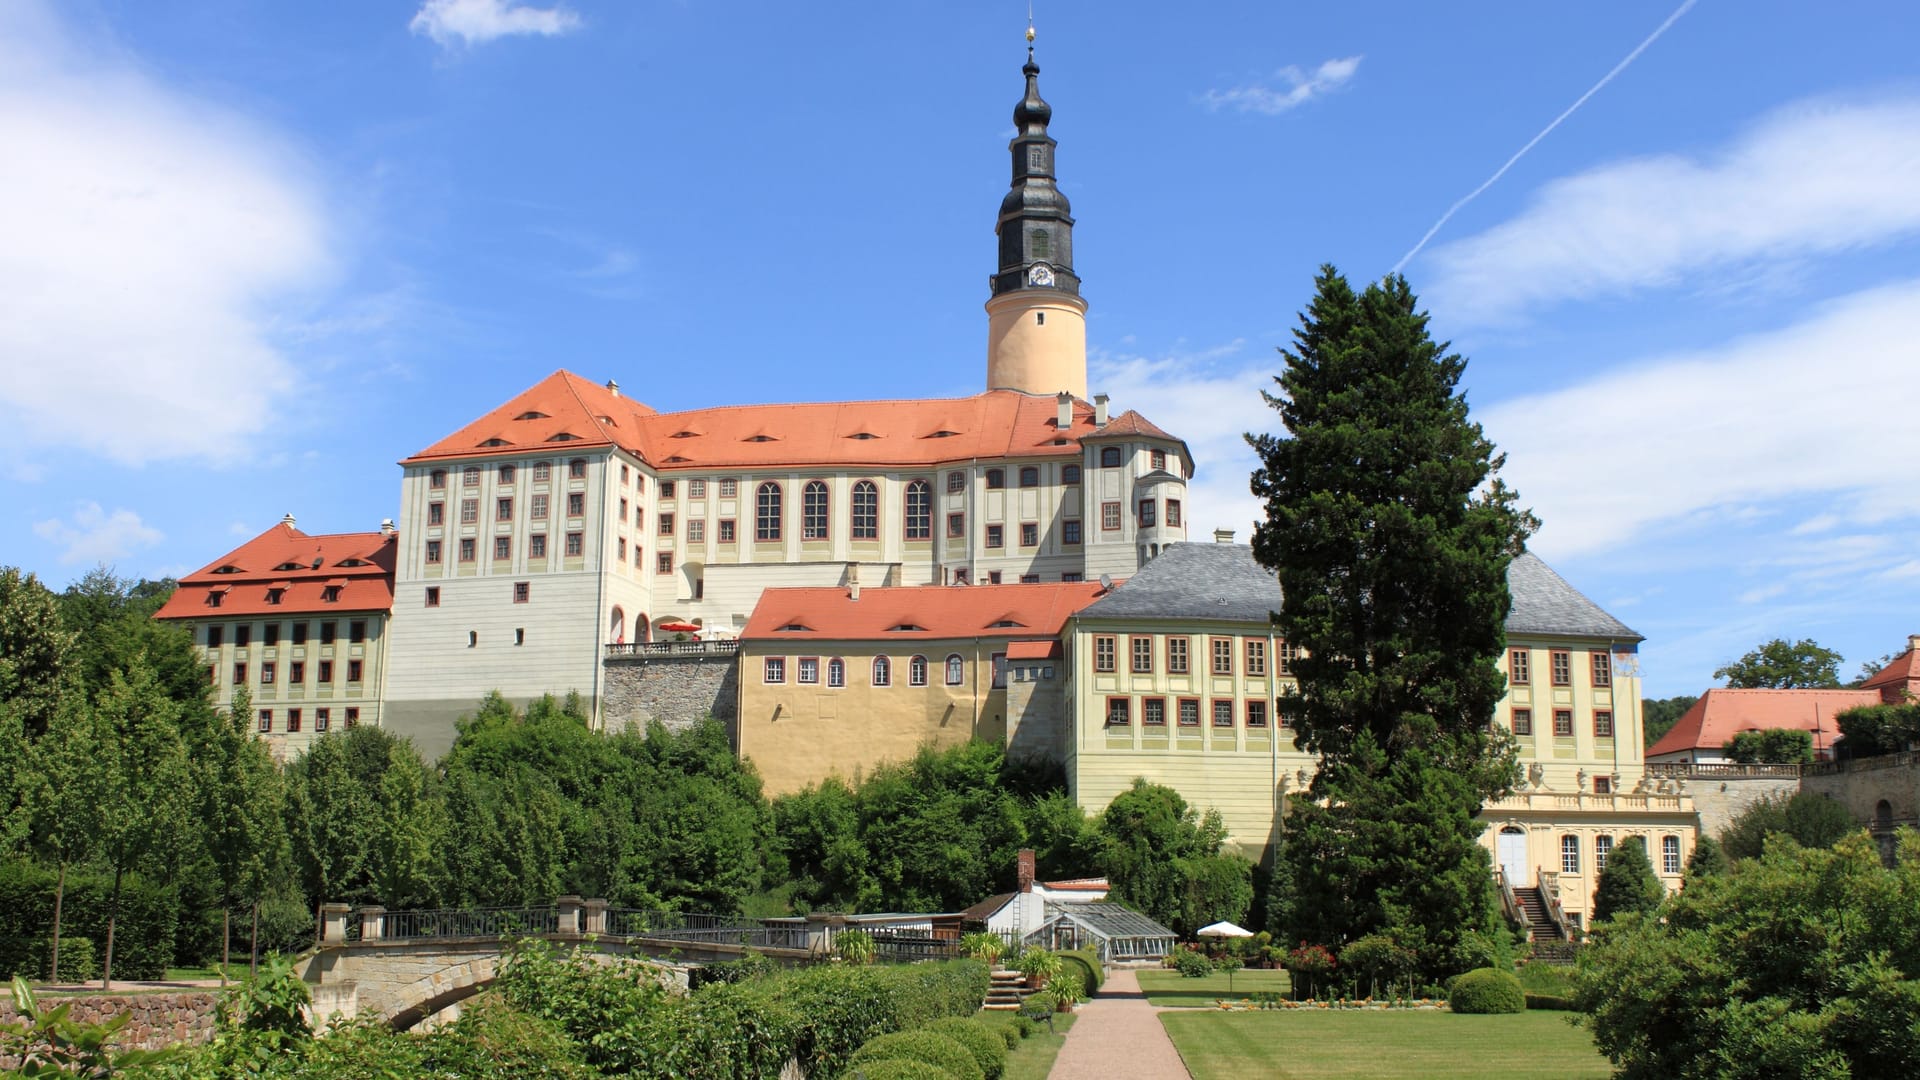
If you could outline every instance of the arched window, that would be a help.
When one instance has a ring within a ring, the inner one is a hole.
[[[924,656],[914,655],[909,662],[909,681],[911,686],[926,686],[928,681],[928,661]]]
[[[1678,836],[1664,836],[1662,840],[1662,871],[1667,874],[1679,874],[1682,868],[1681,857],[1681,845]]]
[[[1069,486],[1075,486],[1081,484],[1081,467],[1076,464],[1070,464],[1062,467],[1062,484]]]
[[[1102,468],[1116,468],[1122,466],[1122,453],[1120,448],[1116,446],[1109,446],[1101,448],[1100,463]]]
[[[1579,839],[1573,835],[1563,835],[1561,842],[1562,861],[1561,872],[1568,874],[1576,874],[1580,872],[1581,859]]]
[[[514,483],[516,478],[516,467],[511,464],[504,464],[499,466],[498,471],[498,479],[500,484],[505,485],[510,485]]]
[[[823,481],[815,480],[806,483],[803,489],[803,527],[802,538],[806,540],[820,540],[828,538],[829,494],[827,486]]]
[[[1035,229],[1030,235],[1031,254],[1034,259],[1045,259],[1050,258],[1049,243],[1049,235],[1047,229]]]
[[[915,479],[907,485],[905,496],[905,540],[931,540],[931,485],[924,479]]]
[[[466,466],[462,472],[462,478],[463,486],[468,487],[474,487],[478,486],[480,477],[480,469],[476,466]]]
[[[852,487],[851,498],[850,537],[855,540],[870,540],[878,538],[878,488],[872,481],[860,480]]]
[[[891,667],[889,658],[883,655],[874,657],[872,668],[872,685],[878,687],[890,686],[891,676]]]
[[[570,460],[568,466],[570,479],[586,479],[587,463],[585,459],[576,458]]]
[[[444,489],[446,485],[447,473],[445,469],[435,469],[430,472],[430,487],[434,489]]]
[[[1038,468],[1033,466],[1028,466],[1020,468],[1018,476],[1018,483],[1021,488],[1034,488],[1040,485],[1040,472]]]
[[[827,686],[832,688],[845,687],[845,662],[840,658],[831,658],[827,665]]]
[[[1004,489],[1005,485],[1005,469],[991,468],[985,472],[985,483],[987,488],[991,490]]]
[[[1600,836],[1595,838],[1595,873],[1601,873],[1606,869],[1607,861],[1614,844],[1614,838],[1610,836]]]
[[[756,493],[756,514],[755,537],[757,541],[777,541],[781,539],[782,491],[779,484],[767,481],[758,487]]]
[[[964,663],[962,657],[958,654],[949,654],[945,662],[945,680],[947,685],[960,685],[964,679]]]

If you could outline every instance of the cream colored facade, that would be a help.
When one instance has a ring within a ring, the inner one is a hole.
[[[189,627],[214,690],[213,703],[221,712],[230,709],[237,692],[243,685],[251,697],[250,726],[267,742],[275,757],[284,760],[304,752],[317,735],[362,724],[381,725],[383,688],[388,674],[388,618],[384,611],[340,611],[318,615],[303,613],[278,618],[253,615],[178,620]]]
[[[1071,727],[1064,753],[1071,792],[1085,809],[1097,814],[1138,776],[1174,788],[1198,808],[1219,810],[1234,844],[1250,858],[1263,859],[1278,840],[1287,801],[1307,789],[1315,771],[1314,758],[1297,750],[1286,727],[1275,728],[1276,699],[1290,687],[1285,646],[1264,622],[1186,618],[1102,618],[1098,603],[1071,621],[1066,634],[1069,679],[1062,689]],[[1515,888],[1539,886],[1578,921],[1588,914],[1603,850],[1630,836],[1640,836],[1663,883],[1673,890],[1695,843],[1699,820],[1690,796],[1645,774],[1635,639],[1511,633],[1501,665],[1510,683],[1495,720],[1511,728],[1519,716],[1522,783],[1513,795],[1484,807],[1482,843]],[[1250,559],[1245,548],[1218,545]]]
[[[997,295],[985,305],[989,316],[988,387],[1018,389],[1036,393],[1067,392],[1083,399],[1087,394],[1085,300],[1073,294],[1021,290]]]
[[[865,641],[808,641],[799,649],[779,642],[745,641],[740,652],[737,752],[755,763],[769,797],[796,791],[835,774],[853,783],[880,764],[909,760],[924,746],[947,748],[978,739],[998,743],[1006,739],[1006,686],[995,684],[996,657],[1004,658],[1009,642],[996,639],[926,639],[895,645]],[[875,684],[876,661],[886,661],[885,684]],[[924,678],[915,684],[916,662],[924,666]]]

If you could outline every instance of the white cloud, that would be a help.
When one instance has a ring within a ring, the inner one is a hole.
[[[121,59],[88,54],[69,40],[46,9],[31,5],[0,6],[0,145],[17,149],[0,172],[0,401],[9,409],[14,447],[51,440],[129,463],[183,456],[229,457],[246,453],[246,436],[263,429],[296,376],[267,334],[268,303],[316,283],[328,270],[324,217],[304,178],[307,169],[284,145],[220,106],[166,89]]]
[[[1910,480],[1911,462],[1920,456],[1920,431],[1910,421],[1920,407],[1920,384],[1910,374],[1920,363],[1920,279],[1855,294],[1823,307],[1798,324],[1710,349],[1624,368],[1562,390],[1503,401],[1478,411],[1487,432],[1510,457],[1506,474],[1544,521],[1537,547],[1566,555],[1629,546],[1654,527],[1697,527],[1734,513],[1751,522],[1768,518],[1770,505],[1788,499],[1812,499],[1822,515],[1863,523],[1886,522],[1920,513],[1920,501]],[[1858,556],[1867,540],[1845,537],[1806,540],[1803,562]]]
[[[483,44],[505,36],[533,35],[550,37],[569,33],[582,25],[579,16],[563,6],[537,8],[502,0],[427,0],[408,24],[413,33],[430,37],[442,47],[452,47],[456,42],[468,46]]]
[[[1745,591],[1738,597],[1738,601],[1743,604],[1756,604],[1782,595],[1787,592],[1788,586],[1783,583],[1775,583],[1758,587]]]
[[[1742,279],[1786,261],[1878,245],[1920,229],[1920,101],[1905,99],[1862,104],[1803,103],[1768,116],[1717,154],[1700,158],[1666,155],[1609,164],[1547,184],[1519,216],[1477,235],[1446,245],[1432,255],[1438,277],[1424,290],[1434,309],[1467,321],[1500,322],[1560,301],[1615,296],[1682,282],[1707,289],[1716,283],[1701,276]]]
[[[50,519],[37,522],[32,526],[35,535],[62,548],[59,560],[64,564],[83,563],[112,563],[140,549],[156,545],[165,538],[161,532],[146,525],[136,512],[118,508],[109,515],[97,502],[81,502],[69,520]]]
[[[1191,540],[1210,540],[1214,528],[1232,528],[1239,543],[1249,541],[1253,522],[1264,519],[1264,505],[1249,492],[1249,477],[1258,460],[1243,439],[1243,433],[1277,430],[1279,415],[1264,404],[1259,391],[1274,388],[1271,377],[1280,371],[1280,358],[1269,350],[1259,350],[1274,359],[1266,365],[1244,358],[1245,343],[1239,340],[1200,350],[1184,350],[1157,357],[1109,353],[1096,347],[1091,358],[1091,391],[1110,393],[1115,414],[1133,408],[1166,431],[1186,439],[1195,459],[1196,475],[1188,487],[1187,534]]]
[[[1275,115],[1288,111],[1317,97],[1340,89],[1352,79],[1363,57],[1357,56],[1326,60],[1309,73],[1292,64],[1277,71],[1270,81],[1223,90],[1210,88],[1200,99],[1211,109],[1231,108],[1237,111]]]

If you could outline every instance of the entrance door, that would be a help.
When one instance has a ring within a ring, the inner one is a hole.
[[[1527,840],[1524,830],[1513,827],[1506,827],[1498,835],[1498,858],[1509,885],[1517,889],[1531,884],[1528,873]]]

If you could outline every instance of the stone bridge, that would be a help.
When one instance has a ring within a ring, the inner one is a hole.
[[[505,947],[529,937],[567,948],[578,946],[606,956],[645,958],[659,966],[663,977],[685,987],[689,968],[739,958],[750,950],[784,963],[803,963],[829,954],[835,925],[845,919],[829,917],[756,921],[720,916],[614,908],[605,901],[561,896],[552,906],[426,911],[388,911],[383,908],[328,904],[320,906],[321,938],[315,949],[301,957],[297,968],[311,990],[315,1018],[376,1016],[397,1029],[406,1029],[480,992],[495,981]]]

